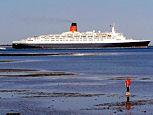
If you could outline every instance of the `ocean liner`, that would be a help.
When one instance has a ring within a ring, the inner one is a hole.
[[[32,48],[54,49],[91,49],[106,48],[119,47],[123,48],[134,47],[148,47],[148,45],[150,42],[150,40],[140,40],[128,39],[121,33],[116,32],[114,26],[111,26],[112,28],[111,32],[100,32],[102,31],[94,32],[96,31],[78,32],[77,29],[77,25],[76,23],[72,23],[70,27],[70,31],[66,32],[64,32],[61,34],[53,34],[37,36],[32,37],[18,41],[14,41],[13,40],[12,47],[17,49]]]

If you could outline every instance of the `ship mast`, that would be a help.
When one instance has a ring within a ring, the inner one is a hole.
[[[112,29],[112,33],[115,34],[116,33],[115,30],[115,24],[113,22]]]

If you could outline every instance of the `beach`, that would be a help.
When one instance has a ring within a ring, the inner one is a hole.
[[[138,115],[136,114],[142,115],[146,114],[148,115],[152,114],[153,109],[153,75],[152,71],[153,67],[153,63],[152,59],[153,55],[153,47],[137,49],[136,48],[126,49],[112,49],[90,50],[19,50],[9,49],[5,51],[0,51],[0,114],[15,113],[19,113],[22,115],[51,115],[90,115],[109,114],[113,115],[116,114],[123,115],[127,114]],[[128,78],[132,80],[130,88],[131,94],[129,103],[127,102],[127,98],[125,95],[126,89],[125,84],[125,80]]]

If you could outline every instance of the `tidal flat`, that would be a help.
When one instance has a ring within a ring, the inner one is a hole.
[[[124,90],[124,83],[125,77],[113,77],[101,79],[97,78],[94,79],[88,78],[83,79],[82,77],[78,77],[78,75],[70,72],[51,72],[47,71],[24,69],[0,69],[0,73],[4,73],[0,77],[0,100],[1,108],[0,106],[1,114],[12,113],[19,113],[24,115],[31,114],[39,114],[37,115],[46,114],[53,114],[57,115],[64,114],[72,115],[74,114],[78,115],[83,114],[104,114],[123,114],[127,113],[138,114],[145,114],[143,113],[151,114],[153,105],[153,98],[148,95],[139,95],[136,93],[132,92],[132,94],[130,102],[126,102],[126,98]],[[151,78],[146,78],[130,77],[134,80],[133,84],[141,85],[147,85],[148,86],[147,81],[150,85],[150,88],[153,84],[153,81],[150,81]],[[133,87],[131,90],[134,91]]]
[[[123,115],[128,114],[137,115],[137,114],[141,115],[145,114],[149,115],[152,114],[153,109],[153,70],[153,63],[152,59],[153,55],[153,48],[147,49],[117,49],[95,50],[68,50],[61,51],[55,50],[17,50],[9,49],[11,50],[2,51],[2,54],[12,54],[12,55],[0,55],[0,114],[15,113],[19,113],[22,115],[68,115],[83,115],[116,114]],[[130,88],[131,94],[129,103],[127,102],[127,98],[125,95],[126,89],[125,84],[125,80],[129,77],[132,81]],[[46,55],[30,55],[33,54],[40,54],[42,53]],[[26,55],[14,55],[13,54],[28,54]],[[49,54],[57,54],[55,55],[47,55]]]

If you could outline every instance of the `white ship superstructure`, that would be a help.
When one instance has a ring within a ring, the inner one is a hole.
[[[76,23],[72,23],[69,32],[64,32],[61,34],[55,34],[36,36],[32,37],[22,40],[13,42],[13,47],[16,48],[49,48],[53,49],[56,48],[60,49],[69,48],[95,48],[114,47],[147,47],[150,42],[150,40],[138,40],[128,39],[121,33],[116,32],[114,26],[112,26],[112,31],[110,32],[100,32],[102,31],[94,32],[96,31],[78,32],[77,29],[77,25]]]

